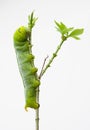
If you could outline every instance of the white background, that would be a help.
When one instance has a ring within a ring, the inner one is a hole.
[[[54,51],[59,43],[60,39],[60,34],[56,31],[54,21],[55,20],[65,23],[68,27],[83,28],[85,29],[84,33],[81,37],[81,40],[68,39],[64,44],[58,54],[58,57],[54,61],[51,66],[43,77],[41,82],[40,91],[40,130],[90,130],[90,1],[88,0],[0,0],[0,130],[35,130],[35,120],[34,122],[35,115],[35,111],[30,108],[28,113],[24,109],[24,92],[23,87],[22,80],[19,73],[17,64],[16,57],[13,45],[13,33],[19,26],[24,25],[26,26],[28,22],[28,15],[35,9],[35,15],[39,18],[33,30],[33,52],[36,56],[35,63],[39,69],[39,73],[42,66],[44,58],[48,55],[51,57],[51,55]]]

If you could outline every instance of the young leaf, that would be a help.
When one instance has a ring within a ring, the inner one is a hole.
[[[80,35],[83,33],[84,29],[83,28],[79,29],[74,29],[73,27],[67,28],[67,26],[61,22],[59,23],[56,21],[55,21],[57,32],[58,30],[61,34],[63,38],[64,37],[66,39],[70,37],[71,37],[77,40],[79,40],[81,39],[77,36]]]
[[[73,30],[69,36],[77,36],[82,34],[84,30],[85,29],[75,29],[74,32]]]
[[[64,30],[66,32],[65,30],[67,30],[67,27],[61,22],[59,23],[56,21],[55,20],[56,28],[61,34],[64,34]]]
[[[34,16],[34,12],[32,12],[31,15],[28,16],[28,21],[29,21],[28,25],[30,28],[31,29],[34,27],[35,23],[36,22],[38,18],[35,18]]]
[[[60,25],[56,20],[55,22],[57,31],[59,31],[62,35],[62,31]]]
[[[74,29],[73,27],[67,28],[67,26],[63,23],[62,22],[58,23],[59,22],[55,21],[57,31],[58,31],[63,35],[67,35],[67,33],[68,33]]]
[[[63,34],[64,34],[68,33],[74,29],[73,27],[69,28],[68,28],[64,30],[63,29]]]
[[[60,27],[62,31],[67,29],[68,28],[64,25],[66,24],[63,24],[61,21],[60,23]]]
[[[80,40],[80,38],[76,36],[70,36],[73,38],[77,40]]]
[[[60,24],[56,21],[54,21],[55,23],[58,27],[59,28],[60,28]]]

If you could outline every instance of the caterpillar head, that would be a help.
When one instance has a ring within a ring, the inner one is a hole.
[[[23,26],[19,27],[21,28],[18,28],[14,34],[14,40],[19,42],[23,42],[27,40],[28,34],[29,32],[27,28]]]

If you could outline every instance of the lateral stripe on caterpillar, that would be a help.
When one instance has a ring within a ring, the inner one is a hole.
[[[37,70],[39,70],[35,67],[34,62],[34,57],[32,53],[32,45],[29,43],[27,33],[28,35],[28,31],[27,28],[26,28],[23,26],[19,28],[19,30],[18,28],[14,34],[14,46],[16,54],[19,70],[23,81],[25,94],[25,107],[26,111],[28,106],[29,107],[36,109],[40,106],[39,105],[36,101],[36,88],[39,87],[40,83],[40,81],[37,76]]]

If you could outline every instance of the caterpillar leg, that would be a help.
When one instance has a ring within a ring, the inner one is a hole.
[[[25,89],[25,110],[27,111],[28,106],[29,107],[34,109],[38,109],[40,105],[36,102],[36,89],[32,87],[28,89]]]
[[[40,105],[37,103],[33,101],[33,102],[30,103],[29,101],[29,104],[26,103],[25,107],[24,107],[27,112],[28,110],[28,108],[38,109]]]

